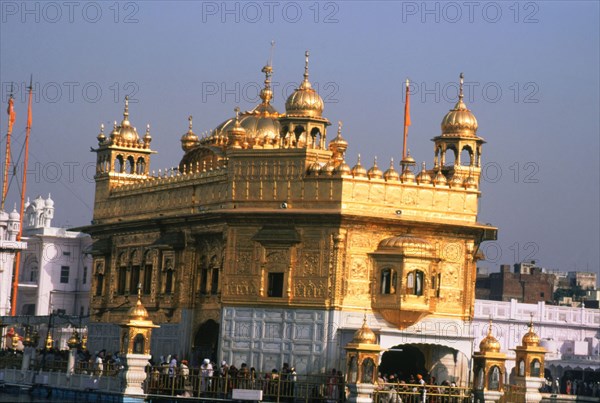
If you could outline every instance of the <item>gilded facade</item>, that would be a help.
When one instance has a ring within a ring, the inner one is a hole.
[[[140,285],[141,299],[152,321],[162,327],[153,331],[153,354],[203,355],[238,363],[244,361],[259,369],[279,368],[284,361],[293,362],[298,371],[319,372],[334,362],[341,366],[344,356],[343,343],[351,339],[366,311],[372,328],[395,337],[426,321],[463,324],[472,317],[476,268],[480,243],[495,238],[496,229],[477,222],[479,183],[483,139],[477,135],[477,121],[462,100],[462,83],[459,102],[443,117],[441,134],[434,138],[433,164],[417,167],[410,154],[397,166],[392,162],[385,172],[376,162],[369,168],[360,160],[351,168],[345,157],[350,144],[343,136],[340,122],[330,135],[330,121],[323,116],[324,102],[310,84],[307,51],[303,81],[289,97],[281,114],[272,104],[271,65],[264,66],[265,81],[260,104],[250,111],[238,111],[203,138],[194,133],[192,116],[181,139],[183,157],[174,169],[151,170],[151,135],[149,126],[142,137],[130,121],[127,99],[121,123],[115,122],[111,134],[98,134],[95,207],[92,225],[85,229],[93,236],[94,273],[91,301],[92,320],[97,336],[90,336],[89,344],[118,346],[118,328],[110,324],[124,322]],[[453,164],[446,163],[447,154],[454,153]]]

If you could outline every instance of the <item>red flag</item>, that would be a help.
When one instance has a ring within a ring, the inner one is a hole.
[[[16,114],[14,110],[14,101],[12,95],[9,99],[7,112],[9,116],[8,127],[8,131],[12,133],[12,128],[14,124],[16,118]]]

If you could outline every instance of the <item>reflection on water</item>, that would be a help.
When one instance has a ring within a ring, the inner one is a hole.
[[[95,395],[86,396],[86,393],[79,393],[75,395],[71,393],[61,393],[57,391],[52,395],[48,396],[48,391],[44,389],[39,389],[31,393],[27,390],[20,391],[15,388],[0,388],[0,402],[21,403],[35,403],[50,402],[73,403],[80,403],[85,401],[98,402],[108,402],[112,400],[113,402],[118,400],[115,396],[107,399],[106,398],[102,399]]]

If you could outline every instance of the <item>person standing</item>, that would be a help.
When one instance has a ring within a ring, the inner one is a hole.
[[[209,391],[210,387],[211,379],[213,375],[213,368],[208,358],[205,358],[200,368],[200,373],[201,377],[200,390],[201,393],[205,393]]]

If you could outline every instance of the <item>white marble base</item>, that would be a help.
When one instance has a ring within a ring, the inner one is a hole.
[[[145,380],[147,375],[145,369],[151,356],[152,355],[138,354],[126,354],[124,355],[126,366],[124,377],[125,381],[123,393],[127,395],[144,395],[142,385]]]

